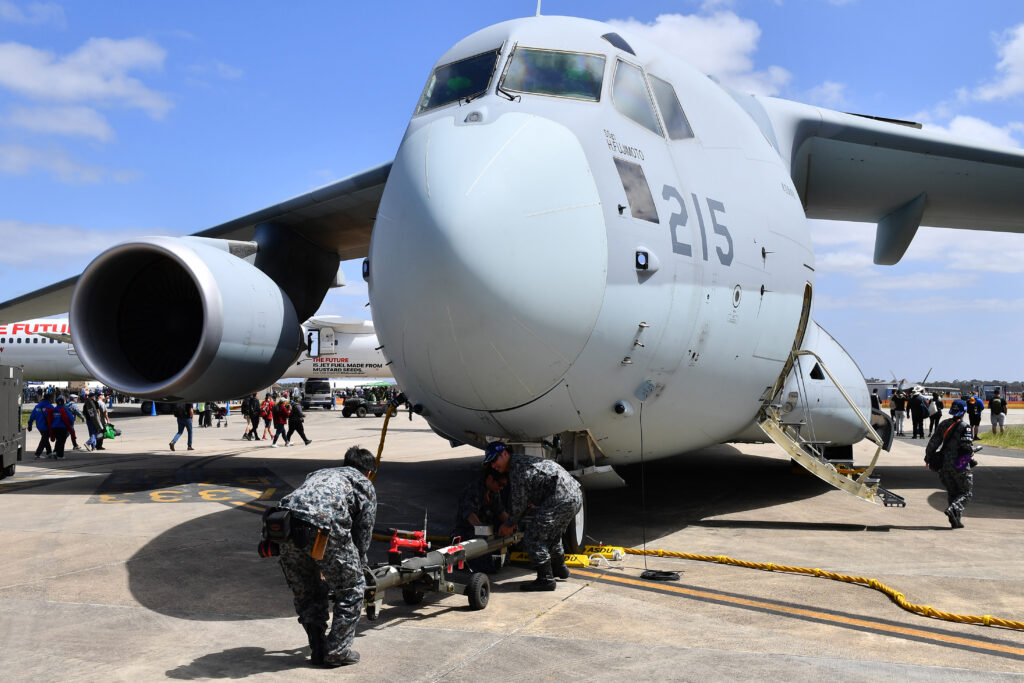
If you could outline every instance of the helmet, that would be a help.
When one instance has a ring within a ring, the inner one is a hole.
[[[962,415],[966,412],[967,408],[966,402],[961,399],[957,399],[952,402],[950,409],[950,413],[953,417]]]
[[[485,457],[483,463],[485,465],[490,463],[497,458],[499,454],[507,450],[507,447],[505,443],[499,441],[495,441],[487,444],[485,448]]]

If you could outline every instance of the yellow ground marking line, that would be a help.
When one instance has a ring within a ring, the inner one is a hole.
[[[768,602],[671,585],[654,585],[650,582],[628,577],[610,575],[575,569],[571,573],[575,576],[585,576],[599,580],[612,582],[659,591],[679,594],[765,610],[812,618],[817,620],[842,624],[934,641],[966,646],[976,649],[997,651],[1024,657],[1024,648],[986,642],[924,630],[899,626],[870,620],[827,613],[814,610],[777,604]]]

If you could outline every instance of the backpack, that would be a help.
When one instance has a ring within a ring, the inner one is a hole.
[[[949,424],[943,428],[944,423],[939,425],[926,445],[924,461],[930,470],[938,472],[942,469],[944,457],[942,452],[944,444],[948,435],[956,426],[961,421],[960,418],[949,418]]]
[[[176,418],[185,419],[189,418],[188,409],[188,405],[183,403],[177,403],[174,409],[173,413]]]

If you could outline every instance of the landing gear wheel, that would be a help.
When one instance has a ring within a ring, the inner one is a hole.
[[[564,549],[567,554],[576,554],[582,552],[585,545],[585,532],[587,504],[585,491],[583,492],[581,508],[570,522],[563,536],[563,545]]]
[[[352,415],[352,411],[348,408],[344,408],[343,407],[342,412],[343,417],[347,418],[351,416]]]
[[[472,574],[466,590],[469,600],[470,608],[474,610],[482,610],[487,606],[489,599],[490,588],[488,576],[480,571]]]
[[[419,591],[414,588],[409,586],[402,587],[402,595],[404,602],[408,605],[418,605],[422,603],[425,595],[423,592]]]
[[[361,418],[365,417],[367,412],[365,407],[360,406],[356,409],[356,413],[357,417]]]

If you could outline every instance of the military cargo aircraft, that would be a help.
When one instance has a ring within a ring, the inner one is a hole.
[[[339,261],[361,257],[381,349],[396,379],[435,431],[454,443],[481,446],[491,438],[535,445],[587,479],[618,465],[671,456],[719,442],[769,438],[819,459],[868,437],[884,443],[869,423],[870,403],[864,378],[853,358],[813,318],[816,270],[807,218],[876,222],[875,263],[897,263],[921,225],[1020,232],[1024,226],[1024,154],[963,142],[904,121],[857,115],[731,90],[659,48],[597,21],[541,15],[488,26],[453,45],[435,64],[393,161],[193,235],[133,239],[100,253],[81,275],[0,305],[0,321],[69,311],[80,359],[92,375],[127,393],[167,401],[246,392],[281,377],[307,345],[300,322],[312,316],[339,275]]]

